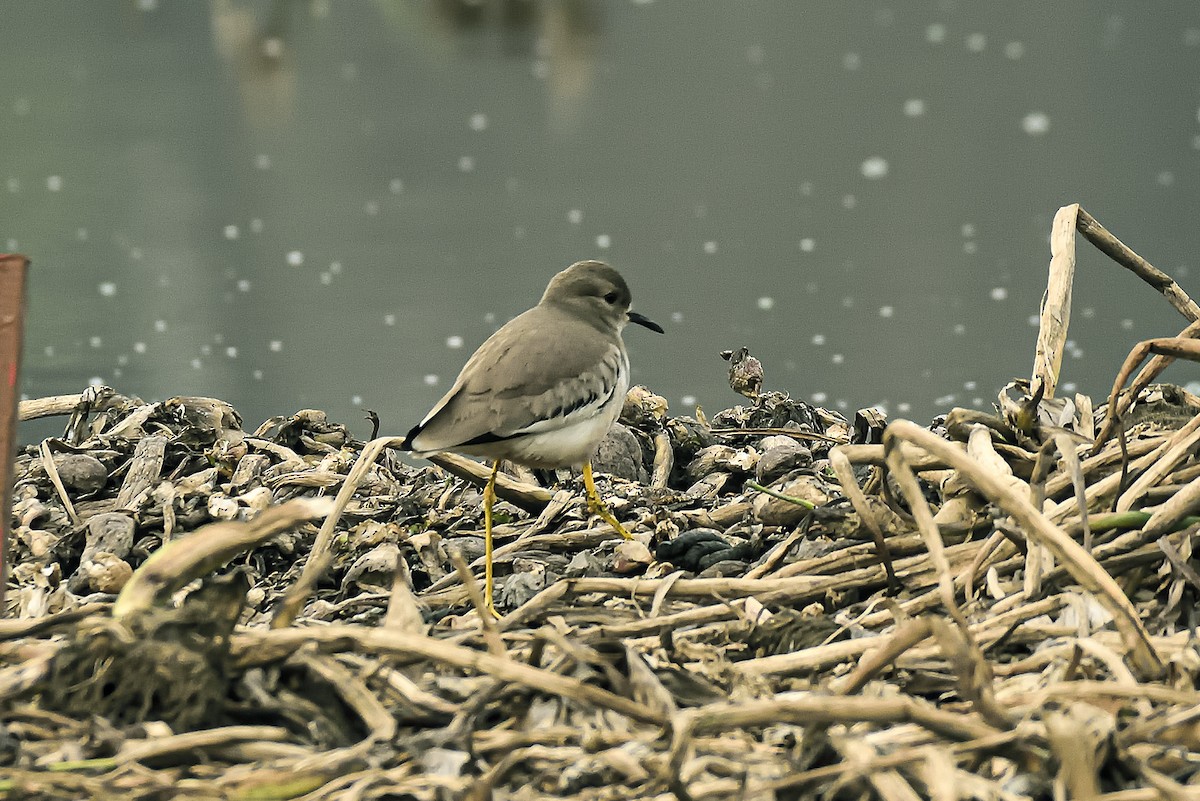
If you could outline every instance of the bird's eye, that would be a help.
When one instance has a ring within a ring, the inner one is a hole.
[[[611,291],[604,295],[604,301],[610,305],[614,305],[618,299],[618,293],[614,291]]]

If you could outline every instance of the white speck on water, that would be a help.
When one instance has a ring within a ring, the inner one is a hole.
[[[426,386],[435,386],[439,381],[439,376],[435,374],[427,374],[423,377],[423,381]]]
[[[483,317],[484,322],[489,325],[494,324],[496,320],[496,316],[495,312],[486,312]]]
[[[87,241],[89,237],[89,233],[87,228],[81,228],[76,229],[76,236],[79,241]]]
[[[103,282],[98,285],[98,289],[100,296],[109,297],[115,296],[118,288],[114,282]]]
[[[117,365],[122,366],[128,365],[129,361],[129,356],[126,354],[119,354],[117,358]]]
[[[206,357],[212,355],[212,346],[205,344],[200,347],[201,355]]]
[[[1186,46],[1193,47],[1200,45],[1200,29],[1194,28],[1186,28],[1183,34],[1183,40]]]
[[[897,413],[900,414],[906,415],[911,412],[912,408],[911,404],[907,402],[899,402],[896,407]]]
[[[339,69],[339,74],[344,81],[351,82],[357,79],[358,75],[358,66],[352,62],[344,62]]]
[[[1120,321],[1120,327],[1124,330],[1132,330],[1134,327],[1134,321],[1129,318],[1125,318]]]
[[[799,191],[801,195],[807,197],[812,195],[814,190],[814,185],[812,181],[803,181],[799,186]]]
[[[268,347],[271,352],[281,352],[283,348],[283,344],[281,340],[270,340]]]
[[[1009,293],[1007,287],[995,287],[990,290],[989,295],[992,300],[997,301],[1003,301],[1007,299]]]
[[[934,405],[938,407],[943,407],[955,403],[957,396],[956,394],[947,394],[934,399]]]
[[[850,296],[844,296],[840,302],[842,307],[848,309],[854,307],[855,303],[855,299]]]
[[[1095,307],[1090,306],[1086,306],[1080,309],[1080,314],[1083,318],[1088,319],[1093,319],[1096,315],[1096,311]]]
[[[25,116],[29,114],[31,110],[31,104],[28,98],[19,98],[14,101],[13,108],[13,113],[17,116]]]
[[[144,12],[151,12],[157,9],[158,5],[157,0],[138,0],[137,5],[138,10]]]
[[[289,266],[298,267],[303,265],[304,261],[304,256],[303,252],[296,250],[287,252],[286,257],[286,261]]]
[[[526,234],[526,230],[523,226],[518,226],[514,228],[514,239],[520,240],[525,238]]]
[[[817,346],[822,346],[827,342],[826,335],[818,333],[813,335],[810,341],[812,345]]]
[[[967,391],[975,391],[977,388],[977,382],[973,380],[964,382],[963,389]]]
[[[810,400],[812,403],[819,404],[824,403],[828,398],[828,394],[824,392],[815,392],[810,395]]]
[[[894,307],[890,305],[884,305],[879,308],[878,313],[881,318],[892,318],[895,313]]]
[[[485,113],[477,112],[472,114],[469,120],[469,124],[471,129],[478,132],[487,129],[489,121],[488,117]]]
[[[607,234],[599,234],[595,240],[596,246],[601,249],[608,249],[611,245],[611,236]]]
[[[339,261],[332,261],[329,266],[329,272],[334,275],[341,275],[343,271],[343,264]]]
[[[399,178],[393,178],[389,183],[389,191],[393,194],[401,194],[404,190],[404,182]]]
[[[147,350],[147,346],[145,342],[139,341],[133,344],[133,348],[134,352],[140,355],[145,354]]]
[[[251,291],[251,281],[244,279],[240,279],[236,284],[238,291],[245,293]]]
[[[1060,387],[1061,390],[1065,392],[1073,393],[1078,390],[1078,386],[1076,382],[1064,382]]]
[[[257,381],[261,381],[264,377],[264,373],[262,369],[256,369],[252,371],[252,378]]]
[[[677,324],[681,324],[684,320],[684,315],[681,311],[676,311],[671,313],[670,318],[671,322]]]
[[[236,359],[238,356],[238,349],[234,346],[230,346],[225,348],[225,354],[228,358],[232,359]]]
[[[967,331],[966,324],[958,323],[953,326],[952,331],[954,335],[960,336],[964,335]]]
[[[765,60],[765,49],[763,45],[759,44],[753,44],[747,47],[746,54],[746,58],[749,63],[755,66],[761,66]]]
[[[857,205],[857,199],[855,195],[851,194],[843,195],[842,202],[843,207],[849,210],[854,209]]]
[[[14,194],[18,193],[20,190],[20,182],[18,178],[11,177],[6,180],[6,187],[8,192]]]
[[[1040,318],[1038,314],[1030,314],[1027,318],[1027,324],[1032,327],[1040,327]]]
[[[257,154],[254,159],[254,167],[260,170],[269,170],[272,165],[272,161],[270,155],[263,153]]]
[[[842,61],[843,68],[849,71],[853,71],[858,70],[861,66],[862,60],[860,54],[853,52],[844,54]]]
[[[320,283],[323,285],[329,285],[332,283],[333,277],[331,273],[327,271],[322,271],[319,276]]]
[[[711,255],[717,253],[718,249],[718,242],[710,240],[703,243],[703,251],[707,254]]]
[[[757,299],[756,303],[758,310],[768,311],[773,309],[775,305],[775,298],[768,296],[762,296]]]
[[[20,248],[17,239],[11,238],[7,240],[6,250],[10,252],[15,252],[21,249]]]
[[[264,228],[264,223],[262,219],[258,218],[255,218],[250,221],[250,229],[252,233],[259,234],[263,232]]]
[[[129,255],[130,259],[134,261],[141,261],[144,256],[142,249],[138,247],[130,248]]]
[[[831,354],[830,361],[832,364],[839,365],[843,364],[845,360],[844,354],[840,353]]]
[[[228,240],[235,240],[240,236],[239,226],[232,224],[224,226],[223,233],[224,237]]]
[[[579,225],[583,219],[583,212],[579,209],[570,209],[567,214],[567,218],[570,223],[574,225]]]
[[[55,175],[47,176],[46,183],[48,191],[57,192],[63,188],[63,180],[61,176]]]
[[[263,55],[270,59],[278,59],[284,55],[284,43],[282,39],[277,36],[271,36],[262,40],[261,47]]]
[[[889,165],[887,160],[880,156],[873,156],[863,161],[861,165],[861,171],[864,177],[872,180],[885,178],[889,171]]]
[[[376,216],[379,212],[379,205],[377,201],[370,200],[364,203],[363,209],[365,214],[369,216]]]
[[[961,234],[963,238],[973,238],[976,234],[976,226],[972,223],[968,222],[961,225]]]
[[[549,66],[548,62],[542,59],[535,59],[531,64],[531,72],[534,78],[540,80],[546,79],[549,74]]]
[[[975,254],[978,249],[978,244],[973,241],[968,241],[963,243],[963,251],[968,254]]]
[[[974,33],[967,36],[965,40],[966,48],[970,51],[976,53],[982,52],[986,48],[987,40],[985,35],[981,33]]]
[[[1022,130],[1027,134],[1033,136],[1043,135],[1048,132],[1050,125],[1050,120],[1048,115],[1043,112],[1031,112],[1024,117],[1021,122]]]
[[[354,406],[361,406],[363,403],[363,399],[361,395],[356,394],[350,397],[350,403]]]
[[[1194,149],[1200,150],[1200,134],[1193,136],[1192,145]]]
[[[927,26],[925,33],[926,41],[933,44],[940,44],[944,42],[947,34],[947,29],[945,25],[940,23],[934,23]]]
[[[154,330],[158,333],[163,333],[167,331],[168,325],[166,320],[159,319],[154,322]]]
[[[799,243],[799,248],[802,252],[809,253],[813,252],[815,248],[815,240],[812,238],[802,238]]]
[[[1019,41],[1010,41],[1005,45],[1004,50],[1005,56],[1011,60],[1019,60],[1024,55],[1025,47],[1023,43]]]
[[[98,336],[93,336],[89,338],[89,343],[90,347],[94,349],[98,349],[102,347],[103,343],[102,338]]]
[[[475,167],[475,158],[469,155],[462,155],[458,160],[458,169],[462,172],[467,173],[473,171]]]
[[[191,366],[194,370],[198,370],[202,369],[203,364],[201,358],[193,358],[191,361]]]
[[[1172,185],[1175,181],[1175,176],[1173,172],[1169,171],[1161,171],[1156,177],[1156,182],[1159,186],[1168,187]]]
[[[53,345],[47,345],[43,351],[44,355],[48,358],[53,358],[55,355],[55,349]]]
[[[923,116],[926,110],[925,100],[917,98],[911,98],[905,101],[903,109],[904,114],[909,117],[916,117]]]
[[[680,398],[681,406],[686,407],[694,407],[698,400],[696,396],[689,394],[690,395],[685,395]]]
[[[458,335],[452,335],[446,338],[446,346],[451,349],[461,349],[464,344],[464,340],[462,336]]]
[[[88,385],[94,387],[104,386],[104,381],[101,377],[97,376],[93,376],[88,379]]]

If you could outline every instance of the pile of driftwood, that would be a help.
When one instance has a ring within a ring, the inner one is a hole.
[[[481,612],[481,465],[449,455],[418,464],[311,411],[271,420],[249,433],[227,403],[195,397],[149,404],[105,390],[22,403],[22,417],[67,415],[64,434],[18,454],[10,583],[0,633],[0,797],[451,799],[1003,798],[1194,798],[1200,781],[1200,657],[1194,622],[1200,581],[1192,551],[1200,517],[1200,400],[1176,387],[1149,383],[1173,356],[1191,356],[1193,330],[1135,349],[1107,404],[1054,397],[1078,229],[1167,294],[1192,321],[1200,314],[1181,289],[1125,249],[1076,206],[1060,211],[1035,377],[1002,391],[994,415],[955,409],[928,428],[863,411],[851,421],[762,388],[757,362],[742,350],[731,356],[731,384],[754,401],[711,417],[671,417],[663,399],[636,387],[596,462],[605,498],[636,539],[626,543],[588,517],[578,479],[564,472],[552,483],[519,473],[500,482],[496,557],[498,622]],[[1137,362],[1161,353],[1122,391]]]

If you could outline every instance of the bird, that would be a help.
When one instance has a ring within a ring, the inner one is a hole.
[[[596,492],[590,459],[620,413],[629,385],[630,364],[621,333],[629,322],[663,334],[663,327],[630,309],[632,297],[628,285],[617,270],[601,261],[585,260],[573,264],[552,277],[537,305],[509,321],[488,338],[466,362],[451,388],[406,435],[402,447],[418,456],[447,451],[490,459],[493,465],[484,492],[485,581],[484,600],[488,612],[498,618],[494,603],[492,524],[496,480],[501,462],[506,460],[533,468],[582,467],[588,507],[625,539],[632,539]]]

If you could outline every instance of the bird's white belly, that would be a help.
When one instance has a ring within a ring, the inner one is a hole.
[[[608,407],[603,409],[599,413],[552,431],[530,434],[499,443],[489,444],[487,456],[508,459],[530,467],[550,469],[579,465],[589,460],[619,415],[622,403],[610,403]]]

